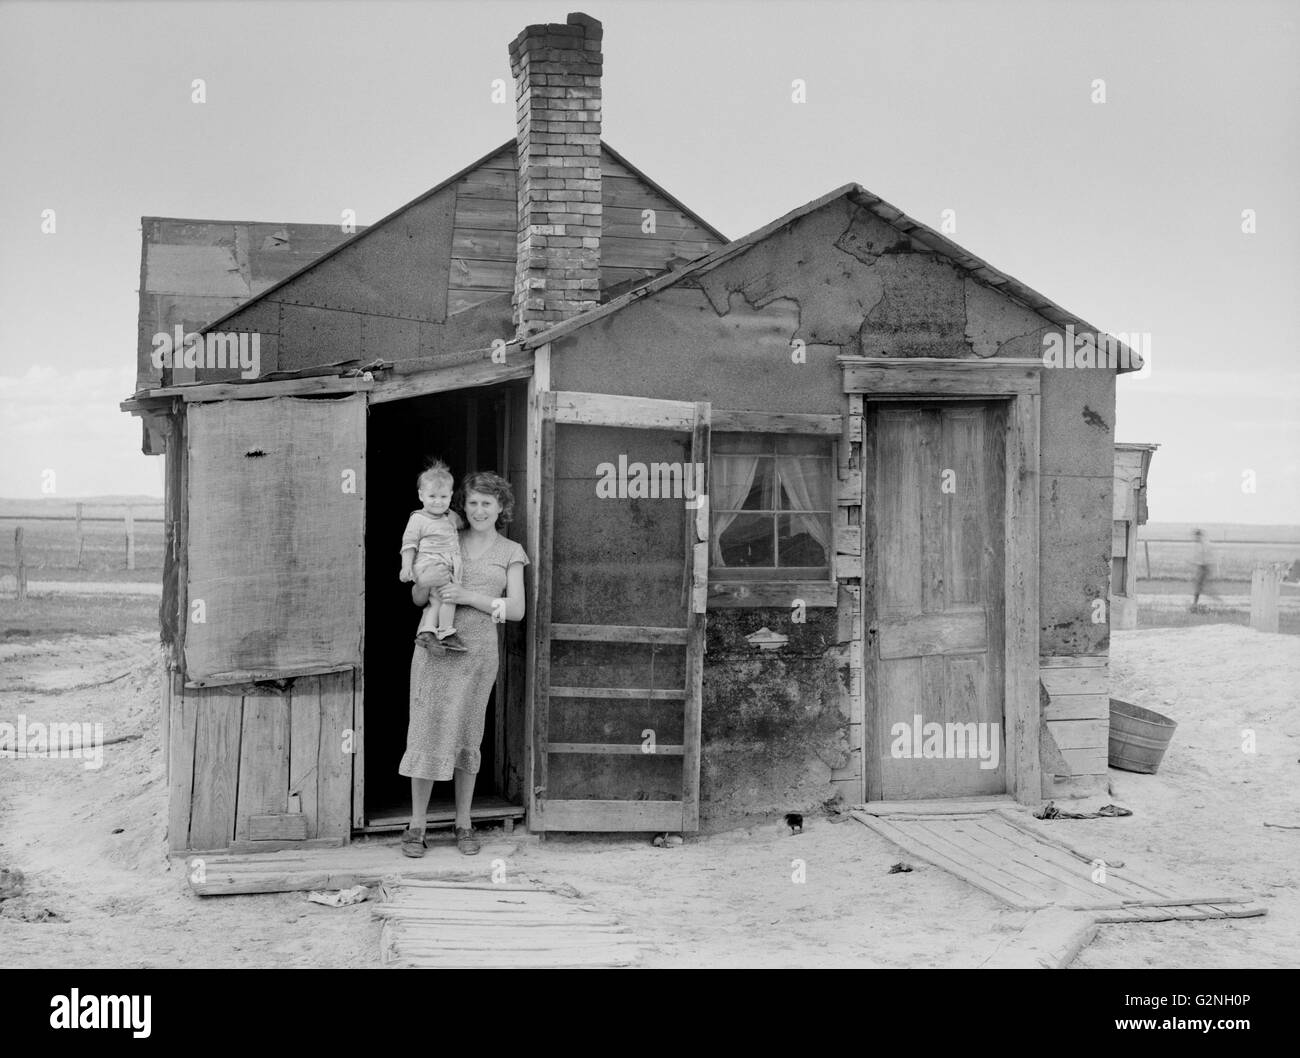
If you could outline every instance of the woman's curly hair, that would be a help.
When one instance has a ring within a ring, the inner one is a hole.
[[[506,479],[491,471],[479,471],[467,475],[463,480],[461,486],[461,504],[462,510],[470,491],[494,497],[501,506],[501,511],[496,521],[495,529],[502,530],[512,521],[514,510],[514,502],[513,490]]]

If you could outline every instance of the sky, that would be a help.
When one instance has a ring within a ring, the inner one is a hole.
[[[1300,524],[1300,370],[1292,326],[1300,289],[1300,3],[1251,0],[1205,3],[996,0],[828,3],[582,1],[506,2],[0,2],[0,497],[72,496],[117,493],[162,495],[161,458],[140,455],[140,423],[117,408],[133,389],[142,215],[336,224],[345,208],[367,225],[514,136],[513,108],[492,101],[492,80],[510,78],[506,47],[521,28],[581,9],[604,22],[604,140],[729,237],[736,238],[851,180],[932,227],[955,217],[954,241],[1103,330],[1149,335],[1150,377],[1118,380],[1117,441],[1158,442],[1148,489],[1152,520]],[[805,81],[806,103],[792,101],[794,80]],[[202,78],[207,99],[193,103],[192,81]]]

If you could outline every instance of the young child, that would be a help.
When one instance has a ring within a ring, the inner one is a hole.
[[[452,583],[459,584],[461,576],[461,559],[458,530],[464,525],[455,511],[449,510],[455,480],[444,462],[436,460],[418,477],[418,493],[423,507],[413,512],[403,533],[401,581],[412,582],[439,571],[445,572]],[[417,643],[432,651],[465,652],[467,648],[453,626],[455,605],[450,603],[437,604],[432,597],[424,609],[416,637]]]

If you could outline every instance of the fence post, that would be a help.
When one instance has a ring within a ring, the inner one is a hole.
[[[80,570],[82,563],[84,541],[82,525],[83,503],[76,503],[76,523],[77,551],[76,568]]]
[[[125,521],[126,535],[126,569],[135,570],[135,549],[133,509],[128,505],[126,509]]]
[[[20,526],[15,529],[16,571],[17,599],[22,602],[27,599],[27,583],[24,553],[23,528]]]
[[[1266,632],[1277,633],[1279,629],[1279,598],[1282,567],[1275,563],[1261,563],[1256,565],[1252,577],[1250,625],[1252,629]]]
[[[1149,541],[1144,541],[1144,551],[1146,572],[1145,576],[1147,580],[1151,579],[1149,548]]]

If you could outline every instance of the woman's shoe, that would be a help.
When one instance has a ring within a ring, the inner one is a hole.
[[[408,827],[403,834],[401,844],[401,849],[404,855],[415,858],[424,857],[426,849],[426,841],[423,834]]]
[[[458,850],[465,855],[474,855],[480,851],[480,845],[471,826],[466,828],[456,827],[455,832]]]

